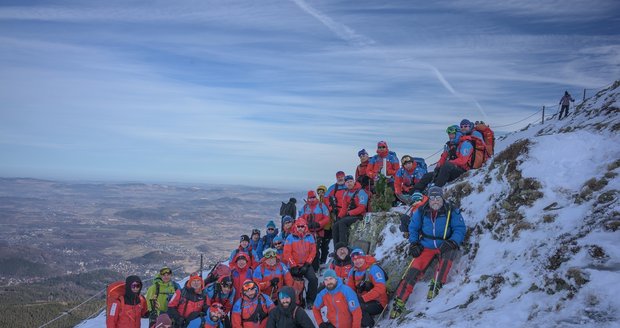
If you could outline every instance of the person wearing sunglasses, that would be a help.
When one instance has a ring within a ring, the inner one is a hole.
[[[387,278],[382,268],[377,264],[377,260],[372,255],[366,255],[362,249],[357,248],[351,251],[351,258],[354,265],[347,280],[347,285],[357,292],[362,312],[362,318],[361,323],[362,327],[372,327],[376,324],[373,316],[381,313],[387,304],[388,298],[386,284]]]
[[[283,217],[282,222],[282,233],[281,231],[280,236],[284,241],[292,231],[294,220],[292,217],[287,215]]]
[[[280,236],[276,236],[273,241],[273,248],[276,249],[277,255],[278,255],[280,259],[282,259],[284,247],[284,239]]]
[[[267,328],[314,328],[315,326],[306,312],[295,304],[295,290],[289,286],[284,286],[277,295],[278,303],[275,308],[269,313],[269,317],[267,323]]]
[[[203,278],[196,273],[191,275],[182,289],[177,290],[171,299],[168,305],[168,313],[173,320],[175,327],[184,327],[192,320],[199,316],[206,306],[206,297],[203,292],[204,284]]]
[[[223,275],[218,278],[218,280],[209,284],[205,289],[206,301],[209,306],[216,302],[223,306],[224,315],[222,316],[222,320],[225,324],[225,327],[230,327],[230,321],[229,316],[235,300],[235,295],[236,291],[233,285],[233,281],[230,275]]]
[[[347,189],[343,195],[341,208],[339,210],[338,217],[333,226],[333,240],[334,244],[341,242],[348,242],[349,228],[352,224],[362,219],[362,218],[367,211],[368,198],[368,194],[362,189],[360,184],[354,180],[353,176],[347,175],[345,178],[345,184]]]
[[[125,289],[124,294],[112,302],[107,314],[106,323],[106,328],[139,328],[141,318],[146,318],[148,315],[147,303],[145,298],[141,295],[142,285],[141,279],[138,276],[133,275],[126,277],[125,284]]]
[[[263,258],[262,257],[264,250],[268,248],[272,248],[273,240],[277,235],[278,237],[279,232],[274,221],[270,220],[266,225],[266,231],[265,235],[260,238],[257,249],[257,253],[259,260]]]
[[[269,313],[275,306],[269,296],[260,292],[257,284],[253,280],[249,279],[242,283],[242,298],[236,301],[233,307],[231,318],[233,328],[265,328],[266,326]]]
[[[306,295],[306,306],[310,309],[316,297],[318,285],[318,279],[313,267],[311,265],[316,255],[316,244],[314,238],[307,228],[307,222],[302,218],[298,218],[295,223],[295,227],[294,232],[289,235],[285,242],[282,262],[290,268],[291,274],[295,277],[305,277],[308,281],[308,289]]]
[[[376,154],[369,161],[367,172],[368,177],[372,180],[377,180],[380,173],[389,178],[388,182],[391,186],[393,183],[393,177],[396,172],[400,167],[399,161],[398,157],[395,152],[389,150],[388,147],[387,142],[383,141],[379,141],[377,145],[377,149]]]
[[[263,258],[260,263],[253,273],[253,279],[259,286],[260,291],[270,296],[274,303],[277,299],[278,292],[283,285],[291,286],[293,283],[293,279],[286,265],[283,264],[278,257],[277,250],[273,248],[267,248],[263,253]]]
[[[310,190],[307,194],[307,198],[306,202],[300,211],[300,218],[302,218],[308,222],[308,229],[315,239],[317,250],[312,265],[315,271],[318,272],[319,268],[321,254],[320,253],[321,249],[320,246],[322,245],[324,236],[325,235],[324,228],[330,221],[329,215],[329,211],[325,204],[319,201],[314,190]],[[328,257],[326,253],[324,257]]]
[[[168,303],[174,294],[176,290],[180,289],[179,284],[172,280],[173,274],[172,270],[168,266],[163,266],[155,277],[152,284],[148,289],[145,297],[147,300],[148,309],[150,313],[150,321],[152,325],[159,314],[167,312],[168,307]]]
[[[435,257],[439,258],[427,297],[430,300],[436,296],[440,289],[446,282],[448,274],[459,247],[463,242],[465,236],[466,228],[464,221],[459,209],[454,207],[443,198],[443,191],[441,187],[435,186],[428,189],[428,203],[413,213],[409,227],[409,253],[414,259],[397,287],[390,317],[397,318],[404,310],[404,306],[413,289],[418,277],[423,275]]]
[[[226,315],[224,311],[224,306],[219,303],[215,302],[210,304],[205,314],[201,314],[198,318],[192,320],[186,328],[225,328],[225,324],[223,319]]]

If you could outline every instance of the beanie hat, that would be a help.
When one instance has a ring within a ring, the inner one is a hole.
[[[430,187],[427,193],[428,197],[438,196],[443,198],[443,190],[441,187],[437,186]]]
[[[200,275],[192,275],[194,276],[190,276],[190,278],[188,280],[186,285],[189,286],[191,286],[191,283],[194,281],[200,281],[201,285],[200,289],[201,291],[204,283]]]
[[[248,261],[248,257],[245,253],[241,252],[239,252],[235,258],[235,260],[234,258],[235,263],[242,259],[246,261],[246,262]]]
[[[296,201],[296,198],[292,197],[289,199],[289,202],[294,203],[296,203],[297,199]]]
[[[270,220],[266,225],[266,227],[267,229],[272,228],[274,228],[275,230],[276,226],[273,220]]]
[[[247,235],[241,235],[240,240],[240,242],[246,241],[248,242],[250,241],[250,237]]]
[[[260,229],[254,228],[252,231],[251,235],[253,236],[257,234],[258,234],[260,237],[261,233]]]
[[[346,174],[342,171],[338,171],[336,174],[337,179],[339,177],[344,177],[345,175]]]
[[[466,125],[470,127],[474,127],[473,126],[472,122],[467,119],[463,119],[460,123],[460,126],[462,126]]]
[[[311,190],[309,192],[308,190],[307,197],[308,198],[316,198],[316,194],[315,191]]]
[[[351,258],[353,259],[357,257],[364,257],[366,255],[364,251],[361,249],[359,248],[357,248],[351,251]]]
[[[285,287],[281,288],[279,294],[278,292],[278,297],[279,299],[286,298],[295,299],[295,291],[292,287],[288,286],[283,286]]]
[[[367,151],[364,149],[360,149],[362,150],[358,151],[358,157],[361,157],[363,155],[368,155]]]
[[[336,243],[334,247],[335,252],[336,251],[341,248],[346,247],[348,247],[347,243],[341,241],[341,242]]]
[[[157,328],[162,328],[166,326],[168,326],[168,327],[172,325],[172,322],[168,314],[164,313],[163,313],[158,316],[154,327]]]
[[[283,240],[283,238],[282,237],[278,235],[279,236],[275,236],[273,239],[273,243],[282,242]]]
[[[283,217],[282,220],[283,223],[289,222],[293,222],[294,221],[292,217],[287,215]]]
[[[327,191],[327,187],[323,185],[319,185],[317,188],[317,193],[319,190],[323,190],[325,192]]]
[[[345,181],[352,180],[354,180],[354,177],[352,175],[348,175],[346,176],[345,177]]]
[[[326,278],[330,277],[333,278],[337,279],[337,275],[335,271],[331,269],[327,269],[323,274],[323,277]]]

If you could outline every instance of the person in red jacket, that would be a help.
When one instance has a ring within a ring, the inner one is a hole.
[[[242,292],[241,288],[244,281],[248,279],[252,279],[253,274],[253,270],[249,265],[248,255],[246,253],[240,252],[235,257],[233,260],[234,264],[232,267],[233,268],[231,274],[233,281],[233,285],[235,289],[235,301],[242,296]]]
[[[370,158],[368,153],[365,149],[361,149],[358,153],[358,156],[360,160],[360,165],[359,163],[356,169],[355,176],[356,181],[359,182],[362,187],[369,193],[370,191],[370,178],[367,173],[368,169],[369,161]]]
[[[124,295],[112,303],[106,321],[106,328],[139,328],[141,318],[148,318],[148,313],[146,299],[141,295],[142,283],[141,279],[137,276],[132,275],[127,277],[125,281],[125,291]]]
[[[350,271],[353,265],[350,255],[350,250],[345,242],[340,242],[334,246],[335,251],[335,255],[330,265],[329,269],[334,270],[339,278],[346,284]]]
[[[232,312],[232,328],[265,328],[267,324],[268,314],[275,307],[274,304],[268,295],[260,293],[258,286],[253,280],[246,280],[242,286],[244,296],[235,302]]]
[[[175,327],[184,327],[192,320],[199,317],[200,313],[206,311],[206,296],[202,293],[204,287],[202,278],[197,274],[192,274],[188,280],[184,288],[177,290],[169,302],[168,307],[168,314],[170,315],[174,322]]]
[[[299,218],[303,218],[308,224],[308,229],[312,234],[315,239],[317,249],[315,258],[312,263],[315,272],[319,270],[320,252],[321,251],[320,246],[323,242],[324,233],[324,229],[330,221],[328,208],[323,203],[319,202],[316,193],[311,189],[307,194],[307,200],[305,205],[301,208]]]
[[[276,301],[278,296],[278,291],[285,285],[292,286],[293,282],[293,279],[287,267],[278,259],[277,250],[272,248],[268,248],[263,253],[263,257],[260,264],[253,272],[253,279],[258,285],[261,292],[271,296],[272,300]]]
[[[340,278],[338,278],[333,270],[329,269],[323,274],[325,287],[318,295],[313,307],[313,314],[317,323],[319,324],[319,328],[357,328],[361,327],[362,314],[357,295],[350,287],[344,284]],[[324,321],[321,311],[322,307],[327,307],[327,321]]]
[[[395,152],[389,151],[387,143],[384,141],[379,141],[377,145],[377,154],[370,159],[367,170],[367,174],[371,180],[375,180],[378,178],[378,174],[381,173],[385,176],[391,179],[387,180],[390,184],[394,182],[392,178],[400,167],[398,158]]]
[[[326,196],[327,192],[327,187],[323,185],[319,185],[316,190],[317,196],[320,203],[324,204],[328,211],[328,221],[323,229],[324,233],[323,237],[320,243],[317,242],[318,249],[320,250],[320,256],[319,261],[320,265],[324,265],[327,261],[328,256],[329,252],[329,245],[333,237],[332,232],[332,220],[331,213],[329,210],[329,197]]]
[[[367,211],[368,196],[359,183],[355,182],[353,176],[349,175],[345,177],[345,184],[347,187],[347,191],[343,194],[342,205],[339,210],[338,218],[334,224],[333,229],[334,244],[341,242],[348,243],[348,231],[351,224],[360,220]]]
[[[295,225],[295,231],[288,236],[285,243],[283,257],[283,262],[290,267],[291,274],[295,277],[305,277],[308,281],[308,290],[306,294],[306,304],[308,308],[311,308],[316,296],[318,285],[318,280],[315,272],[311,264],[316,256],[316,246],[313,236],[308,232],[306,221],[302,218],[297,218]]]
[[[388,300],[386,284],[386,278],[382,269],[376,263],[376,259],[370,255],[366,255],[360,248],[351,251],[351,256],[354,266],[350,273],[347,281],[347,285],[356,291],[360,301],[360,305],[362,312],[362,327],[370,327],[374,326],[375,322],[372,316],[381,313],[387,304]]]

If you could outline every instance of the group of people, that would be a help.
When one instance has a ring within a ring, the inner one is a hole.
[[[268,222],[262,235],[260,229],[253,229],[250,235],[240,235],[239,246],[231,252],[227,264],[219,263],[204,281],[199,274],[190,276],[183,288],[171,280],[172,270],[167,267],[162,268],[144,297],[140,295],[142,284],[137,276],[130,276],[126,282],[126,294],[114,302],[115,311],[108,309],[108,327],[139,327],[139,317],[151,317],[151,327],[239,327],[248,328],[281,327],[315,327],[306,310],[312,310],[316,323],[322,328],[372,327],[375,323],[373,316],[382,313],[388,305],[385,271],[378,265],[376,259],[362,250],[349,248],[349,226],[363,218],[368,210],[374,183],[383,175],[394,190],[397,200],[411,206],[412,212],[401,228],[410,242],[409,253],[413,258],[395,293],[390,314],[391,318],[399,317],[414,286],[435,258],[439,259],[428,296],[433,298],[446,281],[449,270],[465,235],[465,225],[460,212],[444,199],[442,186],[469,170],[478,167],[493,154],[494,141],[484,132],[491,129],[482,122],[473,123],[465,118],[460,124],[447,127],[448,141],[434,171],[428,172],[422,159],[406,155],[399,160],[395,152],[389,150],[386,141],[378,141],[376,155],[370,157],[365,148],[358,152],[360,162],[353,176],[338,170],[335,182],[328,188],[323,185],[307,192],[307,199],[297,212],[294,197],[282,204],[280,228],[273,220]],[[326,269],[327,254],[333,241],[333,259]],[[323,282],[319,285],[318,271],[324,267]],[[325,307],[327,311],[325,318],[320,310]]]

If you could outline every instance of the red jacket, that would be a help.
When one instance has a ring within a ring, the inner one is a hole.
[[[347,189],[343,182],[342,186],[336,183],[334,184],[328,188],[328,191],[326,196],[327,200],[328,208],[330,212],[334,209],[332,207],[329,198],[334,197],[338,206],[342,206],[342,197],[344,193],[345,193]]]
[[[362,189],[360,184],[356,182],[352,190],[347,190],[343,195],[342,204],[337,217],[342,218],[346,216],[362,216],[366,213],[367,209],[368,196],[364,190]],[[353,209],[349,210],[350,204],[354,203]],[[355,196],[352,200],[352,198],[355,194]]]
[[[275,307],[274,303],[270,300],[268,295],[262,294],[259,292],[254,299],[250,299],[245,296],[235,302],[232,312],[231,319],[233,328],[265,328],[267,324],[268,313]],[[262,310],[257,309],[260,301],[260,307]]]
[[[324,321],[321,312],[322,307],[327,307],[327,319],[332,325],[338,328],[357,328],[361,327],[362,312],[360,306],[357,295],[349,286],[343,284],[342,280],[338,278],[337,286],[331,291],[326,288],[319,292],[313,306],[313,313],[318,326]]]
[[[472,155],[475,150],[471,142],[471,136],[462,136],[459,140],[457,147],[457,158],[450,161],[452,163],[466,171],[470,169],[470,160]]]
[[[361,268],[353,268],[350,273],[349,278],[347,281],[347,285],[357,292],[364,303],[376,300],[384,307],[387,305],[388,299],[386,285],[386,281],[387,277],[383,276],[383,271],[375,264],[377,260],[373,257],[368,255],[366,257],[366,262]],[[372,289],[368,290],[361,290],[357,287],[365,281],[366,281],[372,284]]]
[[[316,244],[313,236],[307,231],[307,223],[303,218],[296,219],[294,231],[287,238],[284,245],[283,260],[284,263],[291,268],[296,267],[300,267],[306,264],[311,264],[316,254]],[[297,228],[298,225],[305,225],[306,229],[301,234]]]
[[[356,169],[355,178],[357,182],[359,180],[357,179],[361,176],[368,176],[367,172],[368,168],[369,161],[367,161],[359,164]]]
[[[311,229],[308,227],[309,231],[313,233],[313,235],[323,237],[324,235],[324,229],[329,222],[329,209],[322,203],[320,203],[318,199],[314,199],[303,206],[301,210],[301,214],[300,218],[303,218],[309,225],[311,222],[315,222],[319,224],[319,228]]]
[[[342,281],[346,283],[348,279],[349,273],[351,270],[353,266],[351,259],[349,255],[344,259],[346,260],[341,260],[335,257],[334,259],[330,264],[330,269],[334,270],[335,271],[337,276],[342,279]]]
[[[177,290],[171,299],[168,304],[168,313],[174,318],[180,317],[187,318],[193,313],[197,313],[205,311],[206,307],[206,296],[202,294],[202,290],[196,291],[186,283],[186,287]]]
[[[120,297],[117,301],[113,302],[107,317],[106,322],[106,328],[140,328],[140,321],[142,317],[146,316],[147,312],[147,304],[145,298],[140,294],[140,302],[135,305],[130,305],[125,303],[124,297]]]
[[[413,187],[420,179],[415,179],[414,173],[417,167],[417,164],[414,160],[411,170],[408,170],[403,167],[399,170],[395,176],[395,180],[394,185],[395,194],[401,194],[405,192],[409,192]]]
[[[266,262],[267,258],[263,258],[260,265],[253,271],[253,281],[258,284],[260,291],[261,292],[267,295],[271,295],[273,300],[277,299],[278,292],[284,285],[289,286],[293,286],[293,278],[287,267],[278,260],[274,266],[269,266]],[[271,280],[278,277],[279,281],[276,287],[274,289],[271,285]]]
[[[389,151],[387,148],[383,151],[377,151],[377,155],[373,156],[370,160],[366,171],[368,176],[372,179],[376,177],[383,167],[383,163],[385,159],[386,165],[386,176],[393,176],[400,167],[400,162],[395,152]]]

